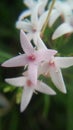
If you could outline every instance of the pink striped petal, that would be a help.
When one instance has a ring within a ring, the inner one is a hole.
[[[57,94],[56,93],[52,88],[49,88],[51,87],[46,84],[40,81],[38,81],[38,83],[35,89],[36,90],[39,92],[46,94],[53,95]]]
[[[34,64],[29,64],[28,71],[28,77],[35,86],[37,83],[37,76],[38,66]]]
[[[34,51],[34,49],[29,40],[26,34],[21,30],[20,35],[20,37],[21,45],[24,51],[27,55],[32,54]]]
[[[23,91],[22,97],[21,100],[20,111],[23,112],[25,110],[29,103],[32,97],[33,93],[34,90],[30,87],[26,86]]]
[[[4,67],[17,67],[24,66],[28,64],[28,60],[25,54],[20,54],[22,55],[17,56],[6,61],[1,65]]]

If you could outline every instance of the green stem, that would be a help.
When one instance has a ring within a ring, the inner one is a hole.
[[[42,37],[43,35],[43,34],[47,26],[48,22],[48,21],[50,17],[51,12],[55,3],[55,0],[53,0],[49,10],[48,13],[45,24],[44,24],[41,34]]]

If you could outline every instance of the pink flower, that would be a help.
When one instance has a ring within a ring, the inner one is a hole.
[[[23,87],[23,91],[22,95],[21,102],[20,110],[21,112],[25,110],[29,103],[31,99],[34,92],[36,91],[47,94],[51,95],[55,95],[56,94],[54,90],[52,90],[49,86],[44,83],[40,81],[37,82],[37,85],[34,86],[32,82],[30,80],[29,81],[27,77],[22,76],[22,77],[15,78],[5,79],[6,82],[12,85],[19,87]]]
[[[57,51],[49,49],[45,49],[35,50],[31,44],[25,33],[22,31],[21,31],[20,35],[21,45],[25,53],[26,54],[22,54],[13,58],[10,59],[2,64],[3,67],[18,67],[16,66],[20,67],[18,66],[23,66],[27,65],[28,67],[28,77],[32,82],[34,84],[38,83],[37,82],[37,75],[38,67],[41,63],[41,62],[45,61],[49,61],[51,58],[51,56],[55,55]]]
[[[44,63],[42,64],[39,70],[39,75],[41,73],[51,77],[51,79],[55,85],[61,92],[66,93],[66,89],[65,85],[61,71],[61,68],[65,68],[69,67],[73,65],[73,57],[51,57],[53,58],[49,61],[51,62]]]

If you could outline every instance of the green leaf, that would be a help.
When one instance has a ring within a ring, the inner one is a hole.
[[[8,53],[1,50],[0,51],[0,62],[2,62],[12,57],[11,54]]]

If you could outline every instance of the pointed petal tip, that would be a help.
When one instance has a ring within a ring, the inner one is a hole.
[[[56,92],[55,91],[51,91],[53,92],[49,95],[56,95]]]
[[[54,33],[52,36],[52,40],[56,40],[54,39],[58,38]]]
[[[4,79],[5,82],[8,82],[8,79]]]
[[[56,50],[54,50],[54,54],[58,53],[58,51]]]
[[[21,28],[20,33],[21,36],[22,34],[23,36],[24,32]]]
[[[62,93],[66,94],[67,92],[67,90],[65,89],[61,91]]]
[[[67,93],[66,87],[63,86],[62,88],[59,88],[59,91],[65,94]]]
[[[0,65],[3,67],[9,67],[7,63],[5,62]]]
[[[52,54],[54,55],[57,54],[58,51],[56,50],[52,50]]]
[[[64,22],[66,23],[61,24],[55,31],[52,36],[52,40],[56,40],[55,39],[60,37],[66,34],[71,33],[73,32],[72,26],[68,23]]]
[[[21,113],[24,112],[25,109],[20,106],[20,111]]]

